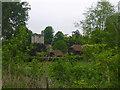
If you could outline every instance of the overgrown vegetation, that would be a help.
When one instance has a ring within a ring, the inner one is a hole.
[[[54,32],[51,26],[46,27],[42,32],[45,36],[45,44],[51,44],[53,49],[60,50],[64,53],[64,57],[52,57],[46,56],[47,50],[43,44],[31,44],[31,39],[32,31],[27,29],[26,25],[27,15],[28,17],[27,11],[31,8],[28,8],[28,3],[14,3],[15,6],[10,5],[12,4],[4,2],[3,7],[3,15],[6,20],[3,19],[3,25],[2,48],[2,60],[3,88],[119,88],[118,73],[118,57],[120,57],[119,52],[119,33],[120,15],[108,1],[100,1],[96,6],[88,10],[85,20],[81,21],[81,23],[77,23],[76,26],[83,26],[84,35],[80,34],[79,30],[73,31],[72,36],[65,35],[60,31],[57,32],[54,37]],[[67,50],[70,46],[75,44],[79,44],[84,47],[81,55],[72,55],[70,56],[66,54]],[[17,12],[21,14],[18,19],[16,14],[9,14],[16,11],[15,7],[18,6],[21,11],[17,10]],[[7,26],[5,28],[5,22],[10,19],[7,17],[11,17],[14,15],[14,17],[9,21],[16,22],[11,25],[11,22],[7,22]],[[6,14],[7,9],[10,12]],[[5,8],[5,7],[6,4],[9,6]],[[15,28],[13,29],[10,28]]]
[[[85,48],[85,51],[83,55],[83,59],[80,61],[75,60],[77,59],[73,59],[69,58],[69,56],[63,59],[57,60],[59,61],[53,62],[50,66],[50,73],[51,77],[55,83],[54,82],[53,87],[72,88],[114,88],[118,87],[118,58],[119,54],[117,54],[117,48],[115,49],[108,49],[106,50],[102,48],[100,50],[99,47],[101,45],[91,45],[93,46],[89,46],[89,48]],[[86,52],[90,50],[90,51],[92,52]],[[88,47],[88,45],[84,46],[87,47]],[[91,50],[89,49],[93,49]],[[97,48],[94,48],[95,47]]]

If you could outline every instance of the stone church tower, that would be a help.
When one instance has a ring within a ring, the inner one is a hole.
[[[37,43],[44,44],[44,36],[41,34],[36,34],[36,33],[32,35],[31,39],[31,43]]]

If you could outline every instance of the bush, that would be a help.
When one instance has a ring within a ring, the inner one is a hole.
[[[99,53],[99,51],[93,51],[95,50],[91,51],[94,56],[95,57],[90,56],[87,60],[92,62],[78,61],[74,58],[68,57],[67,56],[63,58],[58,58],[60,59],[50,65],[49,70],[49,74],[54,82],[53,87],[58,86],[56,87],[69,88],[113,88],[111,87],[116,88],[118,87],[118,56],[120,56],[120,55],[116,54],[117,53],[117,49],[112,49],[106,50],[101,51],[101,48]],[[83,58],[84,60],[84,57]],[[95,60],[92,60],[93,59]]]

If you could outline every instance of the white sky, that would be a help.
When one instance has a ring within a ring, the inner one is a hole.
[[[21,1],[25,1],[29,2],[29,5],[31,5],[31,10],[29,12],[29,18],[30,16],[28,23],[28,25],[29,29],[33,31],[33,33],[42,33],[40,32],[46,28],[44,27],[51,26],[52,26],[55,32],[60,31],[61,31],[65,34],[71,34],[72,32],[73,31],[78,29],[75,26],[74,28],[74,23],[84,19],[84,17],[83,13],[85,13],[88,7],[89,9],[94,2],[96,4],[97,1],[101,1],[99,0],[23,0]],[[119,0],[107,0],[110,1],[113,5],[117,5],[117,4]],[[82,32],[81,30],[80,32]]]

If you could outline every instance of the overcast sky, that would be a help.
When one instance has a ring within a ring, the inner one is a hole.
[[[73,31],[78,29],[75,26],[74,28],[74,23],[84,19],[84,17],[83,13],[85,13],[88,7],[89,8],[90,8],[92,4],[96,4],[97,1],[100,1],[98,0],[23,0],[21,1],[25,1],[29,2],[29,5],[31,5],[31,10],[29,12],[29,18],[28,25],[29,29],[33,31],[33,33],[41,33],[41,30],[43,30],[48,26],[52,26],[55,32],[60,31],[61,31],[65,34],[71,34],[72,32]],[[113,5],[117,5],[117,4],[119,0],[107,0],[110,1]],[[80,32],[82,32],[81,29]]]

